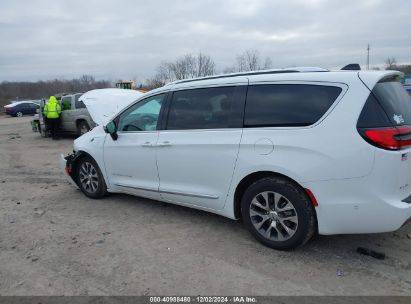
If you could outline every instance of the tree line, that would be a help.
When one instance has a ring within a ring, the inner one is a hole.
[[[178,80],[209,76],[217,74],[216,65],[213,59],[208,55],[201,53],[197,54],[187,54],[178,58],[173,61],[164,61],[159,64],[153,77],[145,80],[147,81],[141,85],[147,89],[153,89],[165,85],[166,83]],[[273,69],[273,61],[270,57],[262,58],[257,50],[248,50],[243,53],[236,56],[234,62],[229,66],[222,69],[222,73],[229,73],[244,72],[268,69]],[[388,70],[397,70],[402,72],[405,74],[411,74],[411,65],[398,64],[396,58],[388,56],[383,67],[372,67],[371,70],[379,70],[383,69]]]
[[[385,69],[388,70],[397,70],[402,72],[405,74],[411,74],[411,65],[406,65],[398,64],[396,58],[394,57],[388,57],[385,61]]]
[[[0,83],[0,105],[4,105],[10,103],[10,101],[33,99],[47,98],[52,95],[57,93],[84,92],[94,89],[111,87],[112,85],[110,81],[102,80],[96,80],[92,75],[83,75],[82,77],[69,80],[57,79],[45,81],[29,82],[9,82],[5,81]]]
[[[229,73],[253,71],[273,68],[273,60],[268,57],[262,58],[257,50],[248,50],[234,57],[232,64],[218,71],[215,62],[211,56],[203,53],[194,54],[192,53],[181,56],[171,61],[163,61],[156,67],[154,75],[141,83],[136,85],[141,88],[149,90],[165,85],[167,83],[178,80],[209,76],[219,73]],[[71,92],[85,92],[94,89],[113,87],[115,84],[108,80],[96,80],[92,75],[83,75],[82,77],[70,80],[56,79],[47,81],[29,82],[4,82],[0,83],[0,105],[6,104],[13,100],[36,99],[44,98],[56,93]],[[385,65],[382,69],[399,70],[407,74],[411,74],[411,65],[399,65],[394,57],[390,57],[385,60]],[[374,70],[381,69],[380,67],[373,67]]]
[[[165,85],[166,83],[178,80],[209,76],[217,74],[216,64],[210,56],[202,53],[196,54],[186,54],[172,61],[164,61],[159,64],[153,77],[146,80],[145,86],[151,89]],[[273,66],[271,58],[267,57],[263,60],[257,50],[247,50],[244,53],[237,55],[233,64],[224,68],[221,72],[226,73],[245,72],[272,68]]]

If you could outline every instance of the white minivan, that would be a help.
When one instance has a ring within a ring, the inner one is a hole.
[[[399,229],[411,216],[411,100],[399,81],[401,73],[393,71],[330,71],[318,68],[295,68],[234,74],[178,81],[140,96],[135,91],[116,89],[90,91],[81,97],[98,126],[74,141],[74,153],[61,159],[66,172],[87,197],[99,198],[109,193],[125,193],[208,211],[234,219],[241,219],[253,235],[263,244],[276,249],[292,249],[305,243],[316,233],[325,235],[340,234],[389,232]]]

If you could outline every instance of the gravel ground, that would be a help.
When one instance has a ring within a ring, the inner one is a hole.
[[[404,225],[398,232],[383,234],[318,237],[303,248],[293,252],[281,252],[269,249],[256,242],[243,227],[241,223],[212,214],[125,195],[112,195],[102,200],[90,200],[69,184],[58,167],[59,154],[72,151],[72,138],[65,138],[58,141],[42,138],[30,129],[30,117],[14,118],[0,116],[0,295],[242,295],[411,295],[411,224]],[[386,260],[381,260],[358,254],[355,249],[360,246],[386,253]]]

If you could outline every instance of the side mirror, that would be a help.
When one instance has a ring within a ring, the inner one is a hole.
[[[104,131],[107,133],[109,133],[113,140],[117,140],[118,138],[117,129],[116,125],[114,121],[111,121],[104,127]]]

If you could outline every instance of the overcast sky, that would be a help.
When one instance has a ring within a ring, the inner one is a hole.
[[[162,60],[172,60],[184,54],[202,52],[212,56],[220,72],[234,62],[236,55],[248,49],[257,49],[262,57],[271,56],[274,67],[303,66],[318,66],[332,69],[353,62],[365,64],[367,43],[371,43],[371,65],[382,64],[388,56],[396,58],[399,63],[411,63],[411,0],[280,0],[201,0],[191,1],[81,0],[0,0],[0,81],[27,80],[31,81],[58,78],[68,79],[90,73],[99,79],[144,79],[153,75],[156,67]]]

